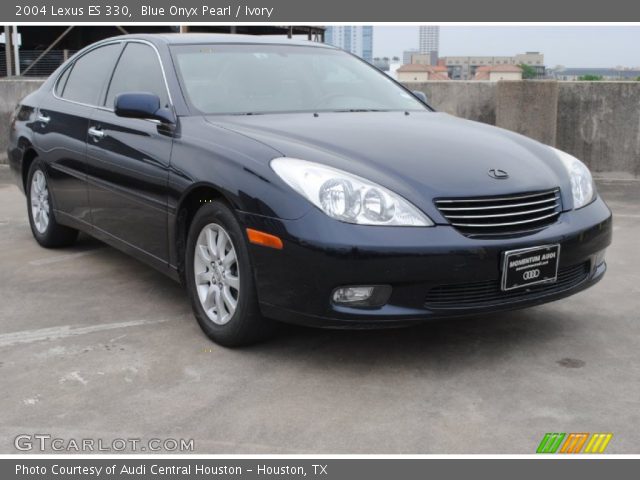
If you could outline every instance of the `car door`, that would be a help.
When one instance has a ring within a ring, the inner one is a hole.
[[[34,142],[48,168],[49,186],[52,190],[55,201],[55,211],[64,214],[86,223],[90,223],[90,212],[86,179],[86,163],[87,133],[89,121],[100,99],[122,47],[122,43],[110,43],[90,50],[70,63],[61,73],[51,92],[42,96],[34,126]]]
[[[131,41],[126,43],[107,89],[102,106],[95,111],[89,122],[87,160],[90,205],[93,224],[99,231],[124,243],[138,253],[146,254],[146,259],[168,263],[167,214],[167,187],[171,153],[173,143],[171,132],[156,121],[118,117],[114,112],[114,100],[118,94],[126,92],[150,92],[159,96],[163,105],[170,106],[170,99],[159,57],[153,46],[142,42]]]

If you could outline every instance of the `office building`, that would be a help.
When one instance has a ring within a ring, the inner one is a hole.
[[[409,50],[403,51],[402,60],[403,65],[411,64],[414,63],[411,58],[415,55],[419,55],[420,54],[419,50],[415,49],[411,49]]]
[[[419,27],[419,49],[420,53],[430,55],[434,52],[437,59],[439,49],[439,40],[440,26],[429,26],[425,25]]]
[[[372,62],[373,56],[373,26],[328,26],[325,31],[325,42],[343,49],[361,57],[368,62]]]

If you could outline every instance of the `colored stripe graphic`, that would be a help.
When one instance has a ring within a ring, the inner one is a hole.
[[[564,433],[546,433],[539,445],[537,449],[536,453],[555,453],[560,445],[566,434]]]
[[[569,453],[567,454],[576,453],[580,453],[583,446],[589,436],[589,433],[570,433],[567,437],[565,441],[560,450],[560,453]]]
[[[591,438],[585,450],[585,453],[603,453],[608,445],[613,435],[612,433],[594,433]]]

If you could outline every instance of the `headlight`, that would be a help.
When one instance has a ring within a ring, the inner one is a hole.
[[[560,150],[551,147],[555,152],[565,167],[569,175],[571,184],[574,207],[574,209],[578,209],[590,203],[595,198],[595,189],[593,180],[590,171],[581,161],[569,154]]]
[[[331,167],[303,160],[283,157],[271,161],[272,168],[285,182],[332,218],[349,223],[367,225],[404,226],[432,226],[433,222],[417,208],[398,195],[381,186],[357,176]]]

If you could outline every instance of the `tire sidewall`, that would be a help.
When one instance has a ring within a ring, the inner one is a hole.
[[[201,207],[194,217],[189,230],[185,263],[186,283],[189,295],[196,318],[202,329],[209,337],[222,344],[232,344],[234,338],[239,335],[246,329],[247,317],[256,314],[257,304],[252,270],[247,246],[241,227],[230,209],[220,202],[212,202]],[[198,237],[204,227],[212,222],[222,226],[231,239],[237,256],[240,280],[240,284],[237,307],[231,319],[223,325],[219,325],[210,320],[203,308],[197,293],[194,272],[194,261],[195,249]]]

